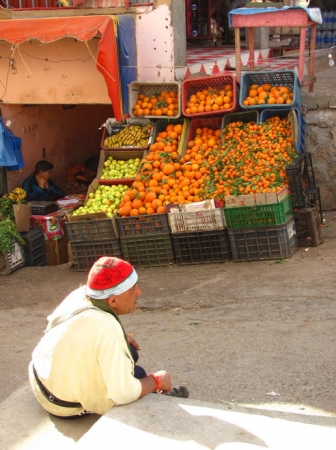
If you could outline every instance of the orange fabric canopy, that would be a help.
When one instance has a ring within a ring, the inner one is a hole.
[[[112,16],[90,16],[88,17],[59,17],[32,19],[6,20],[0,21],[0,40],[4,40],[16,45],[30,39],[36,39],[44,43],[49,43],[67,37],[72,37],[80,41],[85,41],[89,40],[100,33],[101,37],[98,48],[97,63],[97,68],[103,75],[108,89],[108,93],[112,103],[115,118],[119,121],[123,118],[121,98],[117,48],[114,22]]]

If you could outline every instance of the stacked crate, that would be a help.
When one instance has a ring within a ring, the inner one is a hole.
[[[120,240],[117,238],[111,218],[87,219],[87,216],[77,216],[78,221],[72,221],[66,222],[66,226],[74,264],[75,271],[89,271],[93,263],[103,256],[114,256],[122,258],[122,250]]]
[[[300,246],[317,246],[323,241],[320,227],[323,222],[323,215],[319,188],[316,185],[313,166],[312,157],[311,153],[305,152],[291,165],[287,167],[286,172],[289,188],[291,195],[294,211],[294,217]]]
[[[223,208],[217,208],[213,209],[206,209],[198,211],[178,211],[169,213],[169,222],[171,230],[175,261],[178,265],[182,265],[223,262],[231,260],[231,254],[229,238],[225,223]]]
[[[290,196],[287,195],[284,199],[276,203],[237,207],[228,208],[224,208],[225,216],[229,234],[232,253],[234,261],[243,261],[273,259],[281,259],[290,257],[297,250],[298,245],[291,201]]]
[[[17,242],[13,242],[13,248],[9,251],[5,253],[0,253],[0,276],[4,276],[8,275],[17,269],[21,267],[25,266],[25,257],[22,245]]]
[[[25,233],[21,233],[21,236],[25,242],[24,248],[25,257],[27,266],[42,266],[46,265],[46,256],[45,239],[43,231],[39,228],[34,228]]]
[[[128,217],[117,217],[118,226],[124,259],[131,263],[134,267],[149,267],[169,265],[174,263],[174,257],[170,234],[168,225],[167,214],[162,214],[144,215]]]

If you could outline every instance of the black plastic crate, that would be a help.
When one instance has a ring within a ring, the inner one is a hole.
[[[166,212],[161,214],[157,214],[143,215],[128,217],[118,217],[116,218],[120,235],[122,237],[137,237],[145,235],[152,235],[169,233],[168,219]]]
[[[0,253],[0,276],[4,276],[8,275],[15,270],[25,265],[25,257],[24,252],[22,246],[18,242],[14,242],[12,251],[8,251],[7,253]]]
[[[309,151],[304,154],[305,163],[304,172],[304,176],[308,181],[308,187],[311,188],[315,188],[316,186],[312,159],[312,155]]]
[[[316,207],[318,211],[320,224],[323,224],[323,216],[320,192],[319,188],[318,187],[316,188],[308,188],[307,193],[307,207]]]
[[[198,232],[175,234],[172,235],[172,240],[176,264],[182,265],[224,262],[232,259],[230,244],[227,228],[216,231]]]
[[[89,241],[99,241],[103,239],[116,239],[115,231],[114,230],[112,221],[109,217],[105,219],[91,220],[83,220],[71,222],[65,222],[67,231],[68,237],[69,242],[81,242],[86,240]]]
[[[148,236],[146,236],[121,238],[121,242],[124,259],[131,263],[134,267],[147,267],[160,266],[174,264],[174,257],[171,236],[169,233]]]
[[[289,189],[291,194],[292,202],[294,208],[303,208],[309,206],[308,202],[307,193],[308,189],[316,189],[315,180],[312,161],[311,155],[308,151],[297,158],[293,164],[289,165],[286,169],[286,173]]]
[[[27,233],[21,233],[21,237],[25,240],[25,244],[23,248],[25,255],[26,261],[26,265],[31,267],[34,266],[42,266],[46,265],[46,260],[45,239],[43,231],[39,227],[34,229],[30,229]]]
[[[238,229],[228,229],[230,240],[232,253],[234,261],[266,260],[287,258],[293,255],[298,248],[298,243],[294,219],[292,218],[285,224],[281,225]]]
[[[297,234],[298,242],[299,247],[316,247],[322,243],[323,243],[321,224],[320,220],[318,207],[314,206],[309,208],[304,208],[297,210],[294,214],[295,225]]]
[[[70,244],[74,263],[74,267],[75,271],[88,271],[92,266],[100,257],[105,256],[115,256],[121,258],[123,257],[122,253],[121,242],[117,239],[107,239],[103,240],[90,242],[71,242]]]

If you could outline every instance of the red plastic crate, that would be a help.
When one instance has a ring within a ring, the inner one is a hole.
[[[218,115],[222,116],[227,113],[235,111],[238,107],[237,88],[236,78],[231,74],[224,74],[220,75],[216,75],[205,77],[197,78],[193,78],[187,79],[182,82],[182,114],[187,117],[192,118]],[[220,88],[223,86],[229,84],[233,86],[233,106],[229,109],[213,111],[191,114],[187,114],[186,111],[187,105],[190,95],[198,93],[197,91],[205,89],[209,87]]]
[[[197,118],[190,120],[190,122],[186,132],[186,137],[184,142],[184,146],[182,154],[182,156],[184,155],[187,144],[187,143],[195,138],[195,133],[197,128],[204,128],[204,127],[213,129],[214,130],[221,129],[222,121],[222,117],[220,116],[216,116],[218,117],[209,117]]]

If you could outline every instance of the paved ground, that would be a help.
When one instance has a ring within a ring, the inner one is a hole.
[[[328,415],[335,416],[336,390],[334,347],[336,338],[335,325],[336,313],[335,274],[336,224],[335,211],[325,214],[326,222],[323,230],[325,243],[308,251],[302,248],[291,258],[282,263],[274,261],[209,265],[164,267],[138,270],[143,291],[138,312],[122,318],[128,333],[132,333],[141,346],[141,363],[149,372],[163,368],[172,373],[174,384],[187,384],[194,399],[217,402],[231,402],[246,405],[264,405],[288,410],[305,411],[319,410]],[[0,308],[0,349],[2,356],[0,376],[3,381],[0,387],[0,401],[27,382],[27,367],[31,352],[41,335],[46,324],[45,318],[68,292],[85,282],[86,275],[64,266],[23,268],[1,279]]]

